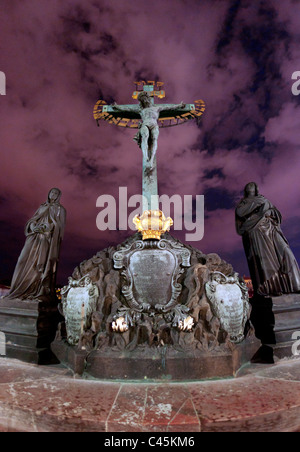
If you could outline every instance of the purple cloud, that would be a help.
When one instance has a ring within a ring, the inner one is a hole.
[[[18,255],[23,245],[23,227],[26,221],[46,198],[49,188],[57,185],[63,192],[62,203],[69,213],[60,266],[60,282],[64,283],[76,265],[100,249],[123,240],[132,232],[100,232],[96,227],[96,199],[102,194],[118,195],[119,187],[128,187],[128,196],[140,193],[142,153],[133,141],[134,131],[121,129],[102,122],[98,129],[92,115],[93,106],[100,97],[107,102],[130,103],[135,81],[140,79],[165,81],[166,103],[191,102],[200,98],[206,101],[207,109],[199,128],[193,123],[161,131],[158,152],[158,170],[160,193],[190,195],[204,194],[206,201],[205,235],[200,243],[190,243],[207,253],[216,252],[232,263],[241,274],[248,273],[240,238],[236,235],[234,223],[234,207],[242,195],[244,184],[255,179],[263,193],[282,211],[284,219],[283,229],[299,259],[300,255],[299,232],[300,227],[299,184],[299,98],[291,94],[291,74],[299,69],[299,30],[300,4],[291,0],[284,2],[269,0],[256,2],[223,0],[195,2],[191,0],[115,1],[87,1],[3,0],[0,31],[1,69],[7,77],[7,95],[0,97],[1,170],[0,189],[1,255],[0,278],[10,278]],[[185,231],[173,234],[184,240]]]

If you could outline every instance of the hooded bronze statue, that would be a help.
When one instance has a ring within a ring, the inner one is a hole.
[[[281,214],[275,206],[263,196],[259,194],[257,183],[251,182],[246,185],[244,191],[244,197],[236,207],[236,229],[238,234],[242,236],[244,247],[255,294],[266,296],[277,295],[300,292],[300,274],[298,264],[281,229],[280,225],[282,219]]]
[[[27,223],[25,227],[25,231],[26,241],[17,263],[12,280],[10,293],[5,297],[13,299],[42,299],[55,297],[56,274],[61,242],[63,238],[66,216],[66,211],[60,203],[61,191],[56,188],[52,188],[49,193],[47,202],[41,205],[34,215]]]

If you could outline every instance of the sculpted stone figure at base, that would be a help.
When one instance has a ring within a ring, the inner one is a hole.
[[[159,348],[166,343],[170,350],[212,350],[219,346],[226,350],[229,342],[238,343],[245,339],[244,331],[249,312],[248,293],[231,266],[215,254],[204,255],[201,251],[185,245],[167,233],[160,241],[142,241],[139,232],[121,244],[102,251],[76,268],[67,286],[61,290],[63,309],[61,313],[65,316],[68,343],[73,345],[79,343],[81,347],[91,348],[94,342],[99,350],[129,350],[142,349]],[[92,316],[98,314],[98,327],[90,327]],[[85,280],[95,289],[91,292],[84,286]]]
[[[171,378],[175,380],[185,380],[233,375],[241,365],[248,361],[258,347],[258,340],[251,335],[253,331],[248,319],[250,311],[247,287],[233,270],[232,266],[215,254],[206,255],[199,250],[183,243],[166,232],[161,240],[142,240],[141,234],[137,232],[120,244],[106,248],[78,266],[75,270],[68,286],[61,291],[65,322],[51,347],[56,356],[79,374],[85,372],[96,378],[138,379],[159,378]],[[81,286],[85,280],[93,291]]]
[[[42,297],[55,297],[55,288],[57,265],[59,257],[60,247],[63,237],[66,215],[64,207],[60,203],[61,191],[55,187],[49,191],[47,202],[41,205],[35,214],[27,223],[25,228],[26,242],[17,263],[12,280],[11,289],[9,294],[4,298],[17,299],[39,299]]]
[[[236,208],[236,227],[238,234],[242,236],[254,290],[256,294],[264,296],[277,295],[300,292],[300,274],[298,264],[280,227],[282,217],[277,208],[263,196],[259,194],[257,183],[252,182],[247,184],[244,190],[244,197],[240,202]]]

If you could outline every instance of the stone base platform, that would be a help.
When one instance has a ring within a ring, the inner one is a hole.
[[[6,348],[5,352],[7,357],[15,358],[28,363],[45,364],[53,362],[58,362],[51,352],[50,345],[55,336],[57,327],[60,317],[56,305],[52,303],[40,301],[12,299],[1,298],[0,301],[0,332],[5,335]]]
[[[261,339],[261,342],[265,344],[276,344],[274,347],[274,356],[280,359],[285,357],[289,357],[293,356],[292,347],[300,333],[300,294],[289,294],[280,296],[265,298],[257,298],[252,300],[253,309],[252,310],[252,321],[256,332],[256,336]]]
[[[172,383],[160,382],[114,382],[94,381],[75,378],[71,371],[60,366],[39,366],[1,357],[0,362],[0,432],[104,432],[100,437],[100,446],[104,446],[104,441],[112,440],[112,433],[125,432],[121,438],[137,438],[142,441],[159,436],[159,432],[164,432],[175,438],[175,432],[180,432],[188,438],[193,438],[196,446],[201,446],[199,432],[300,432],[300,359],[282,360],[270,366],[248,364],[239,372],[237,377],[223,380]],[[143,436],[136,436],[141,432],[145,432]],[[138,447],[144,447],[140,442]]]
[[[292,356],[292,347],[298,335],[300,338],[300,294],[291,294],[287,295],[284,295],[272,298],[273,311],[275,319],[275,326],[274,331],[277,344],[274,351],[275,355],[280,358]]]
[[[167,347],[138,349],[131,351],[120,351],[113,349],[92,351],[88,352],[69,345],[65,340],[57,340],[52,343],[51,349],[60,362],[79,375],[86,374],[97,379],[130,380],[134,379],[143,380],[143,379],[181,381],[217,378],[234,376],[243,365],[248,362],[260,346],[260,342],[253,335],[238,345],[233,345],[231,350],[223,346],[222,349],[204,352],[199,350],[185,351],[180,352]]]

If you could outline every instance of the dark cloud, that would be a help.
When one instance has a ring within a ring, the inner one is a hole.
[[[0,69],[7,75],[7,96],[0,96],[1,176],[0,182],[1,200],[0,218],[1,242],[0,278],[10,277],[18,254],[24,242],[23,231],[24,224],[46,197],[51,186],[61,187],[63,194],[62,201],[68,212],[68,222],[60,266],[60,279],[63,283],[77,264],[103,247],[123,241],[131,231],[98,231],[96,227],[96,200],[102,193],[118,197],[120,187],[128,187],[128,197],[141,192],[141,152],[133,141],[134,132],[102,123],[98,129],[92,115],[94,105],[100,97],[107,102],[130,103],[135,81],[140,79],[165,81],[166,102],[192,102],[203,97],[208,107],[200,127],[193,123],[161,131],[159,139],[158,170],[160,194],[205,194],[206,216],[204,238],[200,243],[191,243],[206,252],[217,252],[230,261],[241,274],[248,272],[240,238],[235,233],[234,206],[242,195],[244,185],[250,180],[257,181],[263,194],[281,209],[285,220],[284,230],[300,259],[299,142],[299,99],[291,94],[291,74],[300,69],[300,37],[299,32],[300,2],[271,0],[253,2],[249,0],[207,0],[199,2],[192,0],[115,1],[43,0],[2,1],[0,22]],[[175,234],[184,241],[184,231]]]

